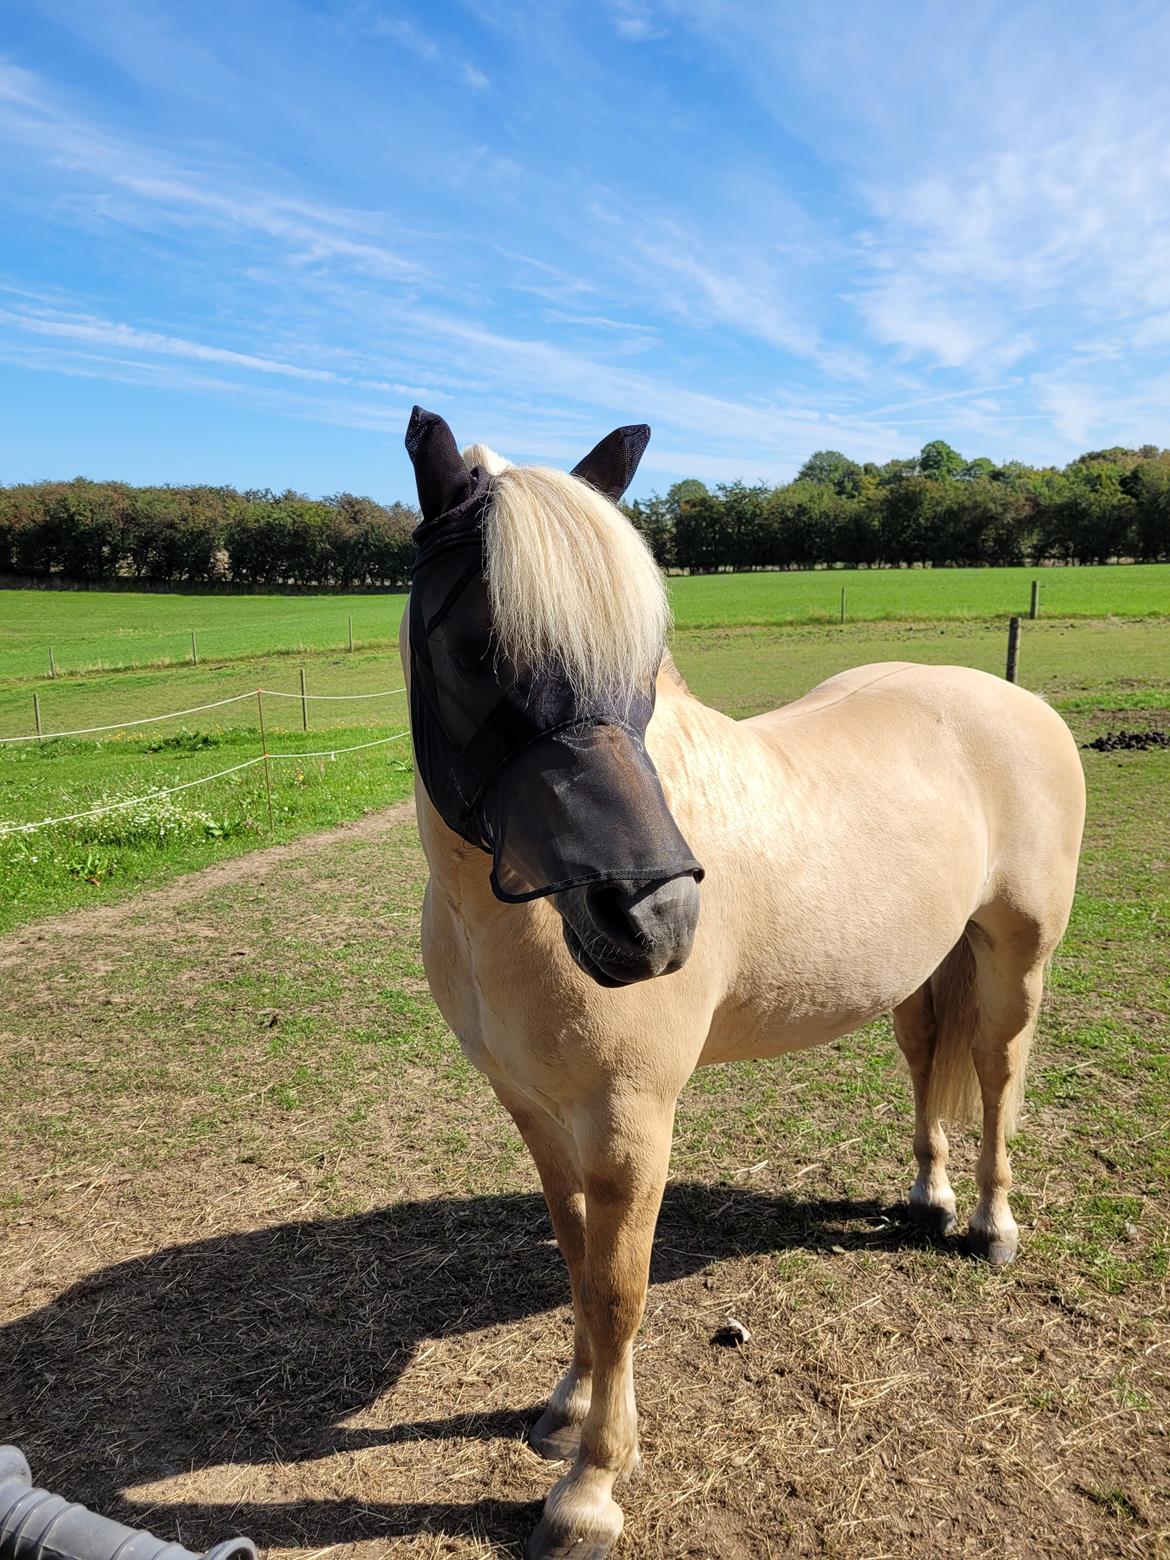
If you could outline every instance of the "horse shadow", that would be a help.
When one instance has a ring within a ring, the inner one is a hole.
[[[22,1446],[37,1482],[125,1522],[172,1529],[180,1522],[185,1542],[208,1544],[234,1530],[251,1534],[262,1546],[317,1547],[430,1532],[518,1539],[531,1527],[536,1508],[520,1502],[390,1503],[337,1499],[257,1505],[135,1502],[123,1490],[196,1469],[228,1464],[279,1465],[405,1441],[522,1436],[539,1405],[358,1430],[342,1424],[391,1389],[422,1342],[534,1317],[567,1303],[567,1278],[540,1197],[516,1194],[414,1201],[347,1217],[300,1221],[170,1247],[96,1271],[33,1313],[0,1328],[0,1439]],[[682,1279],[725,1257],[831,1244],[893,1249],[917,1240],[894,1210],[873,1201],[801,1201],[733,1187],[681,1183],[669,1186],[658,1225],[652,1283]]]

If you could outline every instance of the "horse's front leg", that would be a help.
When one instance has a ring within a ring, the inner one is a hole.
[[[550,1491],[541,1521],[526,1545],[527,1560],[602,1560],[620,1535],[624,1518],[611,1493],[617,1478],[631,1469],[638,1459],[637,1424],[632,1365],[633,1342],[645,1305],[652,1240],[667,1173],[673,1122],[673,1101],[625,1097],[607,1099],[582,1115],[574,1130],[586,1204],[585,1257],[579,1300],[592,1354],[592,1394],[575,1465]]]
[[[569,1369],[552,1394],[543,1414],[529,1430],[528,1442],[541,1456],[554,1460],[566,1460],[576,1455],[581,1428],[589,1409],[592,1383],[592,1358],[588,1329],[585,1325],[581,1295],[585,1256],[586,1200],[574,1140],[554,1118],[497,1080],[492,1080],[495,1091],[513,1119],[536,1163],[556,1238],[569,1273],[574,1313],[573,1359]]]

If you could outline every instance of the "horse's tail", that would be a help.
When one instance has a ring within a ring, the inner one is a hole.
[[[964,934],[928,980],[935,1024],[935,1031],[928,1099],[928,1112],[931,1117],[978,1122],[982,1114],[982,1101],[972,1055],[972,1047],[979,1019],[976,963],[969,942]],[[1009,1120],[1014,1124],[1016,1101],[1010,1101]]]

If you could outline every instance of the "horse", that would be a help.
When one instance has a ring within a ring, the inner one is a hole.
[[[915,1099],[910,1215],[934,1238],[957,1228],[943,1118],[982,1123],[968,1249],[998,1267],[1017,1252],[1008,1152],[1047,964],[1069,921],[1084,822],[1084,781],[1076,745],[1063,720],[1037,696],[975,669],[890,662],[850,669],[775,711],[736,722],[692,695],[665,648],[669,615],[661,572],[618,504],[650,435],[645,425],[615,429],[571,472],[511,464],[482,444],[460,452],[445,421],[416,407],[407,434],[422,510],[417,557],[400,645],[410,696],[419,831],[430,873],[421,916],[426,978],[443,1017],[513,1119],[535,1162],[570,1283],[574,1320],[572,1362],[528,1436],[537,1453],[572,1464],[552,1487],[524,1552],[529,1560],[602,1560],[622,1534],[614,1483],[639,1461],[631,1347],[644,1310],[653,1233],[667,1177],[676,1098],[696,1067],[827,1044],[890,1012]]]

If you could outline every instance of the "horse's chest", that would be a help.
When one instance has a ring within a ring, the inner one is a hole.
[[[431,880],[424,899],[421,930],[421,943],[424,967],[433,997],[443,1017],[470,1061],[481,1070],[490,1071],[490,1057],[486,1048],[479,990],[474,975],[473,953],[463,921]]]

